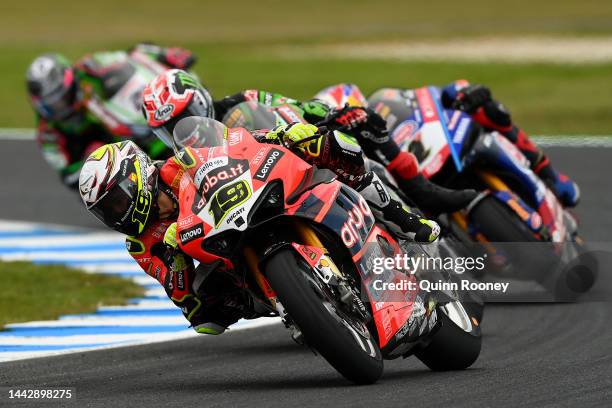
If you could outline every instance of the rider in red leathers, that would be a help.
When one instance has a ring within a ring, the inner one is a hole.
[[[103,146],[95,151],[86,161],[81,172],[79,190],[88,210],[108,226],[127,235],[126,241],[128,250],[144,271],[161,283],[172,301],[177,305],[198,333],[219,334],[241,317],[250,317],[241,291],[237,289],[227,273],[211,273],[196,292],[194,285],[194,265],[191,259],[177,249],[175,224],[178,214],[178,187],[184,171],[176,159],[171,158],[164,162],[153,163],[145,153],[131,142],[123,142]],[[268,131],[253,132],[256,139],[264,143],[284,144],[303,142],[294,152],[312,164],[335,171],[342,180],[360,192],[391,231],[399,237],[424,242],[434,241],[440,233],[439,226],[434,222],[411,213],[390,195],[383,184],[374,173],[365,171],[364,162],[359,145],[348,136],[336,131],[324,133],[315,139],[320,130],[311,124],[293,123]],[[214,111],[210,96],[194,77],[183,71],[170,71],[154,81],[144,94],[144,108],[148,121],[168,138],[172,133],[193,132],[188,129],[181,129],[182,123],[188,123],[190,116],[213,117]],[[216,272],[226,266],[222,259],[211,254],[208,259],[200,259],[200,266]]]

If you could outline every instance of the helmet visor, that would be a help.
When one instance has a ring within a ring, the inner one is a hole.
[[[89,209],[95,216],[108,226],[120,232],[130,235],[137,235],[139,232],[138,224],[132,221],[132,214],[137,200],[138,190],[137,183],[128,177],[123,180],[109,191]]]

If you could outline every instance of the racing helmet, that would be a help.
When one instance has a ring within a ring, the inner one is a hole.
[[[75,111],[78,98],[78,83],[73,69],[66,58],[58,54],[45,54],[36,58],[27,69],[26,76],[27,88],[31,103],[40,116],[48,120],[61,120],[67,118]]]
[[[125,141],[116,143],[104,145],[93,152],[86,160],[81,170],[79,180],[79,191],[82,199],[89,211],[107,226],[115,230],[131,236],[140,235],[145,229],[147,225],[158,218],[159,209],[157,205],[158,183],[159,171],[147,155],[133,141]]]
[[[173,69],[160,74],[149,83],[143,92],[143,112],[148,124],[156,135],[169,147],[173,147],[172,140],[173,131],[177,122],[183,118],[192,116],[211,117],[215,115],[212,97],[206,88],[202,86],[196,77],[183,70]]]

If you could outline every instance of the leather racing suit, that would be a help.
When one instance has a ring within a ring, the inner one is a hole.
[[[152,222],[139,237],[126,237],[127,249],[145,272],[156,279],[165,289],[168,296],[181,310],[196,332],[208,334],[221,334],[229,326],[242,317],[249,317],[249,311],[239,290],[226,273],[210,273],[196,295],[193,285],[195,276],[193,260],[181,252],[172,248],[172,241],[176,242],[176,221],[178,214],[178,189],[184,170],[176,159],[171,158],[159,163],[159,189],[175,201],[175,214],[168,219]],[[339,132],[329,132],[304,147],[292,149],[298,155],[311,164],[334,171],[345,182],[360,192],[392,232],[403,238],[412,238],[419,241],[428,242],[435,240],[440,232],[438,224],[410,213],[386,191],[385,186],[373,172],[366,172],[360,147],[352,138]],[[253,136],[261,143],[282,143],[285,136],[294,141],[314,135],[318,129],[312,125],[293,123],[270,131],[262,130],[253,132]],[[200,265],[213,268],[223,268],[224,264],[219,257],[210,254],[209,259],[200,259]]]

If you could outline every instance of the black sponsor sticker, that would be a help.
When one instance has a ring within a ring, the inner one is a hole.
[[[185,276],[184,271],[177,271],[177,288],[182,291],[183,290],[185,289]]]
[[[204,228],[202,223],[199,223],[188,229],[179,232],[179,237],[182,244],[186,244],[194,240],[203,235]]]
[[[271,149],[267,156],[263,161],[262,165],[258,169],[254,176],[257,179],[265,182],[269,176],[269,175],[279,160],[284,154],[284,152],[276,149]]]
[[[154,115],[154,117],[156,121],[162,121],[166,119],[171,115],[174,110],[174,106],[172,105],[166,104],[157,109]]]
[[[198,193],[196,192],[195,194],[193,203],[192,208],[192,212],[196,214],[200,214],[199,213],[204,207],[206,203],[207,202],[205,198]]]
[[[241,216],[239,216],[235,221],[235,225],[239,228],[245,223],[244,218]]]

